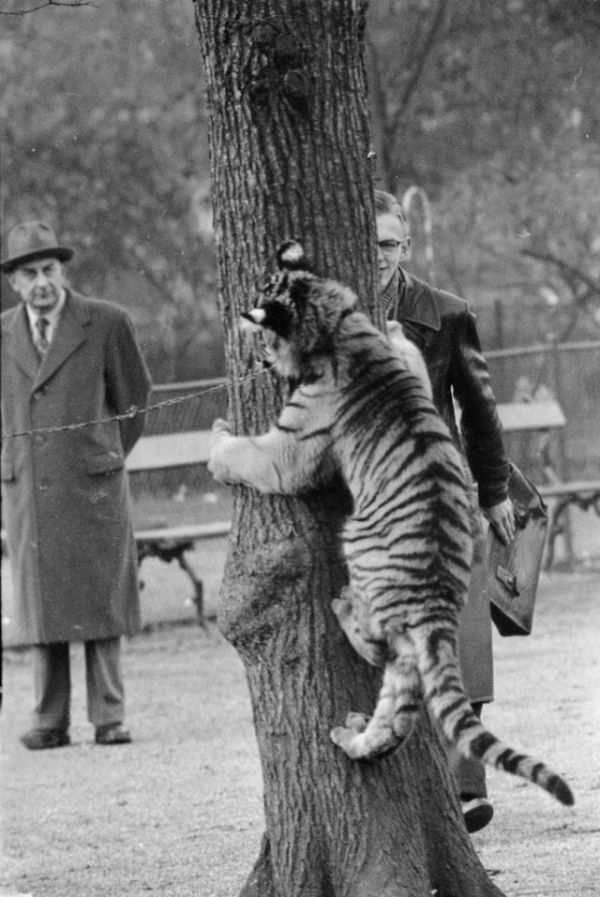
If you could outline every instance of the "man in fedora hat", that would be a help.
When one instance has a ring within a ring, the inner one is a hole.
[[[121,670],[120,637],[135,632],[139,625],[136,549],[132,529],[125,458],[141,434],[144,417],[136,414],[121,419],[117,417],[147,404],[150,378],[127,313],[114,304],[81,296],[65,284],[64,266],[74,252],[59,243],[52,228],[40,221],[29,221],[15,227],[8,236],[6,255],[0,266],[22,303],[2,314],[2,411],[4,434],[1,459],[2,493],[9,556],[12,569],[17,626],[24,644],[33,645],[35,705],[32,728],[20,740],[31,750],[69,745],[70,697],[69,642],[77,641],[85,644],[88,716],[95,729],[95,742],[102,745],[122,744],[132,740],[124,721],[124,693]]]

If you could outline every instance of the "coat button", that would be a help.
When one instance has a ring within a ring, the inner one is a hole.
[[[46,440],[44,435],[39,433],[34,435],[34,444],[38,446],[42,446],[45,442]]]

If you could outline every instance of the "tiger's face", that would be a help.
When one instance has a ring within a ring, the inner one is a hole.
[[[319,278],[309,270],[303,248],[298,242],[289,240],[280,245],[276,251],[280,272],[271,278],[263,289],[263,297],[257,307],[241,316],[245,321],[262,332],[267,348],[267,356],[282,376],[294,378],[304,378],[315,374],[315,365],[334,352],[332,337],[342,317],[354,309],[357,299],[351,290],[334,281]]]

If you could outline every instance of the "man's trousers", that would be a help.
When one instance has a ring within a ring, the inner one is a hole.
[[[33,722],[35,729],[51,729],[67,731],[70,721],[71,684],[69,643],[63,642],[33,646],[35,704]],[[84,642],[85,656],[88,720],[96,727],[122,722],[124,718],[124,692],[121,668],[120,638]]]

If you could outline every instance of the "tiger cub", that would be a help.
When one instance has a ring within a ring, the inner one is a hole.
[[[234,437],[225,421],[215,421],[209,469],[220,483],[243,483],[266,493],[297,494],[317,488],[335,472],[341,473],[353,499],[353,511],[344,525],[343,545],[349,571],[349,588],[333,606],[353,646],[371,663],[384,663],[383,685],[372,718],[353,713],[330,736],[353,759],[371,759],[387,754],[410,735],[423,697],[445,734],[465,757],[475,758],[537,783],[566,805],[574,802],[568,784],[544,765],[500,742],[474,715],[464,692],[457,660],[458,617],[467,595],[472,553],[469,507],[462,459],[420,379],[365,316],[355,309],[356,297],[350,289],[309,272],[301,245],[289,240],[278,248],[279,275],[272,279],[259,306],[244,316],[265,338],[278,371],[298,384],[271,430],[256,437]]]

